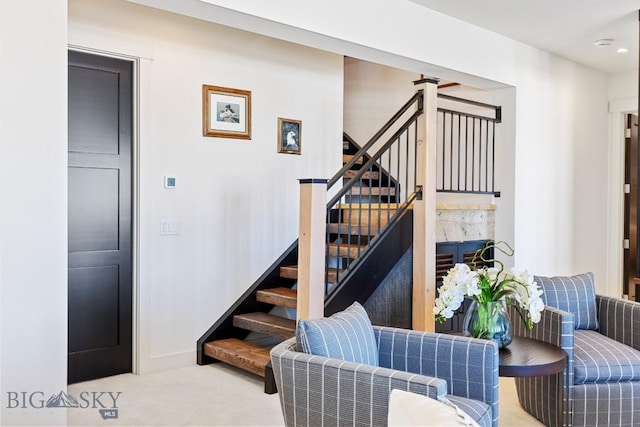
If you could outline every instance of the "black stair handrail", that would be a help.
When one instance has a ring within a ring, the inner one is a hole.
[[[327,204],[328,209],[332,206],[344,196],[345,196],[352,187],[358,183],[367,170],[378,163],[378,161],[382,156],[396,141],[416,120],[423,113],[423,109],[419,109],[406,120],[402,125],[387,141],[378,151],[378,152],[370,157],[370,158],[360,169]],[[331,187],[328,183],[327,189]],[[365,150],[364,147],[360,150],[361,151]],[[359,156],[362,157],[364,152]]]
[[[329,182],[328,187],[339,178],[362,158],[364,163],[346,183],[331,198],[327,204],[327,220],[330,226],[327,230],[325,259],[326,265],[325,295],[328,296],[341,289],[358,264],[360,259],[368,253],[421,193],[421,188],[417,181],[417,150],[419,118],[424,113],[423,90],[418,90],[394,115]],[[335,285],[330,289],[328,277],[329,267],[337,264]],[[384,141],[375,154],[369,154],[368,149]],[[398,128],[385,142],[383,138],[393,127]],[[416,110],[405,120],[400,122],[414,105]],[[383,170],[388,178],[384,184],[379,175]],[[373,195],[377,198],[378,204],[371,205]],[[400,196],[400,182],[402,182],[404,195]],[[363,203],[363,196],[367,196],[368,200]],[[375,171],[379,174],[377,178],[373,178]]]
[[[439,98],[467,104],[481,107],[494,110],[495,118],[487,117],[481,117],[483,118],[492,120],[497,123],[501,123],[501,115],[502,107],[500,106],[462,98],[446,94],[438,93],[437,96]]]

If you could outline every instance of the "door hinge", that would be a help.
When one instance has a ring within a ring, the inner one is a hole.
[[[624,184],[624,194],[630,194],[631,191],[630,184]]]
[[[623,249],[629,249],[630,243],[629,239],[624,239],[623,242]]]
[[[631,128],[627,128],[626,130],[625,128],[625,138],[631,138]]]

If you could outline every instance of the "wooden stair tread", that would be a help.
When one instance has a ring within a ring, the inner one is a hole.
[[[366,224],[364,223],[360,224],[338,223],[331,223],[327,225],[327,229],[330,233],[334,234],[347,235],[375,236],[379,232],[380,226],[376,224]]]
[[[257,291],[256,299],[261,302],[291,308],[297,308],[297,291],[291,288],[279,287],[277,288],[266,289]]]
[[[345,224],[349,223],[353,226],[367,226],[370,224],[375,229],[384,227],[392,216],[397,212],[395,211],[379,210],[373,210],[369,211],[362,209],[363,210],[342,211],[342,213],[334,214],[332,220],[327,224],[336,224],[340,223]]]
[[[379,176],[379,172],[377,171],[366,171],[361,177],[361,179],[367,179],[378,180]],[[344,173],[343,177],[349,179],[350,179],[356,176],[359,172],[359,170],[349,170]]]
[[[343,164],[346,164],[355,156],[347,154],[343,154]],[[355,163],[356,164],[361,165],[363,164],[363,160],[361,156]]]
[[[280,277],[292,279],[298,279],[298,265],[291,265],[289,266],[280,266]],[[341,275],[345,270],[340,270],[333,268],[329,268],[328,277],[328,283],[336,283],[337,279],[338,271]]]
[[[361,246],[352,244],[348,245],[345,243],[338,244],[338,243],[328,243],[329,253],[330,256],[341,257],[346,257],[352,259],[356,259],[359,255],[363,253],[367,246]]]
[[[396,193],[396,187],[377,187],[357,186],[353,186],[346,195],[358,195],[381,196],[394,196]]]
[[[272,315],[267,313],[259,312],[252,313],[234,315],[233,320],[234,326],[244,329],[277,337],[284,339],[287,339],[295,335],[295,320]]]
[[[270,361],[270,350],[252,343],[233,338],[229,339],[220,340],[209,342],[204,344],[204,353],[208,356],[224,362],[265,378],[265,367]]]
[[[363,202],[361,203],[340,203],[335,205],[334,209],[341,209],[350,210],[348,209],[357,210],[362,210],[382,211],[386,211],[388,210],[393,212],[399,208],[399,204],[395,203],[367,203]]]

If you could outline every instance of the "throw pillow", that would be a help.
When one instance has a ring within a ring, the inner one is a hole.
[[[540,286],[543,292],[542,298],[545,304],[574,314],[575,318],[575,329],[583,329],[598,330],[597,310],[595,294],[594,276],[592,272],[573,276],[541,277],[536,275],[535,279]]]
[[[440,427],[449,426],[469,426],[480,427],[477,423],[466,413],[456,405],[444,396],[439,397],[438,400],[422,395],[397,389],[393,389],[390,393],[388,415],[388,427],[429,426],[436,426]]]
[[[350,307],[327,318],[307,320],[300,320],[298,324],[298,339],[303,352],[310,354],[377,366],[379,365],[377,345],[371,322],[364,308],[358,302],[354,302]]]

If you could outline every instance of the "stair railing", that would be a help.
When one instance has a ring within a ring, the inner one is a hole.
[[[418,119],[423,113],[423,90],[418,90],[398,111],[328,182],[328,189],[341,180],[347,171],[356,165],[361,164],[360,169],[332,196],[327,205],[326,256],[325,295],[329,295],[340,287],[348,277],[355,260],[360,257],[383,236],[388,227],[393,224],[420,194],[416,175]],[[374,154],[368,154],[371,149],[378,149]],[[393,131],[390,137],[384,140],[384,136]]]
[[[346,171],[350,170],[359,160],[363,158],[380,139],[405,115],[413,105],[417,104],[417,105],[421,112],[423,108],[422,100],[423,92],[419,89],[370,139],[353,157],[350,161],[345,164],[328,182],[327,187],[329,189],[343,177]]]
[[[458,111],[458,109],[437,107],[438,137],[438,158],[439,172],[437,178],[436,191],[443,192],[486,194],[500,195],[495,188],[495,155],[496,123],[501,123],[501,107],[444,94],[438,94],[439,99],[456,102],[454,105],[464,104],[479,107],[481,114]],[[483,114],[487,111],[493,111],[493,117]]]

